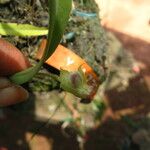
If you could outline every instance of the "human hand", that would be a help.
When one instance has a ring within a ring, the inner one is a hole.
[[[16,85],[10,82],[7,78],[1,77],[0,78],[0,107],[12,105],[26,100],[28,97],[28,92],[22,87],[18,85]]]
[[[20,86],[10,82],[8,78],[5,76],[8,76],[20,71],[21,71],[31,66],[30,65],[30,64],[26,57],[21,53],[18,49],[8,42],[0,38],[0,107],[12,105],[26,100],[28,97],[28,93],[24,88]]]

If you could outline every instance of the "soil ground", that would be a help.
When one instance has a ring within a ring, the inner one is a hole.
[[[84,140],[84,149],[91,150],[91,149],[96,150],[102,149],[107,150],[130,150],[149,150],[150,144],[150,121],[149,117],[150,97],[150,73],[149,50],[150,44],[147,40],[134,36],[128,32],[122,32],[122,25],[120,22],[120,30],[116,30],[116,25],[111,22],[107,22],[107,20],[101,20],[111,25],[111,28],[105,25],[106,30],[112,32],[120,40],[124,47],[129,53],[123,49],[121,45],[111,33],[105,36],[105,32],[102,28],[94,27],[95,22],[89,21],[82,22],[81,17],[76,20],[72,20],[71,25],[76,21],[80,26],[75,25],[71,31],[75,31],[79,28],[80,29],[76,35],[75,42],[62,43],[75,50],[85,49],[85,52],[78,51],[82,57],[86,56],[86,51],[90,49],[88,43],[92,42],[92,48],[95,49],[94,54],[89,56],[95,60],[88,63],[90,63],[97,67],[101,54],[97,54],[98,49],[105,49],[109,43],[105,40],[112,41],[109,47],[111,56],[110,60],[113,62],[111,66],[111,71],[114,75],[111,79],[105,94],[105,101],[108,105],[104,115],[100,124],[98,124],[95,128],[91,128],[87,133]],[[61,150],[76,150],[81,149],[81,146],[77,140],[77,133],[72,129],[68,129],[67,134],[62,130],[62,122],[57,122],[67,115],[62,108],[55,117],[56,121],[52,120],[45,126],[50,113],[54,111],[55,104],[48,99],[52,99],[59,102],[58,97],[54,96],[61,92],[57,89],[58,84],[54,81],[51,82],[52,84],[48,86],[36,80],[40,78],[35,78],[32,82],[25,86],[31,91],[29,100],[27,103],[7,108],[4,108],[0,118],[0,150],[48,150],[52,149]],[[11,41],[18,47],[24,51],[26,55],[39,45],[40,38],[33,38],[29,39],[23,38],[20,39],[16,38],[7,38]],[[34,24],[46,26],[46,22],[39,23],[31,19],[37,19],[34,14],[32,18],[29,14],[27,21],[22,18],[17,22],[29,23],[33,21]],[[98,30],[101,31],[102,38],[97,37],[98,41],[93,40],[97,35],[92,34]],[[8,21],[12,16],[7,15],[8,18],[3,17],[1,9],[0,11],[1,21]],[[135,69],[136,74],[131,71],[136,64],[140,64],[140,73]],[[12,9],[12,5],[10,11],[14,12],[7,14],[15,14],[21,10],[16,9]],[[49,94],[43,91],[55,88],[56,90]],[[24,11],[19,13],[25,14],[30,10],[20,9]],[[34,133],[38,134],[31,140],[30,138]],[[85,36],[85,32],[80,33],[80,31],[89,31]],[[66,32],[70,32],[70,24]],[[41,17],[48,15],[44,12]],[[83,6],[78,7],[84,11]],[[50,107],[50,112],[47,106],[54,106],[54,107]],[[132,54],[135,57],[136,61],[132,58]],[[31,49],[26,48],[29,44]],[[34,62],[31,54],[30,59]],[[93,9],[89,9],[87,11],[93,11]],[[19,1],[15,0],[17,5]],[[25,43],[27,39],[29,43]],[[88,61],[88,57],[84,57]],[[97,25],[99,20],[96,20]],[[89,117],[92,114],[88,113]],[[42,128],[41,131],[37,129]],[[134,2],[138,5],[137,1]],[[89,119],[89,125],[91,120]],[[124,14],[122,14],[123,19]],[[87,42],[87,37],[89,38]]]

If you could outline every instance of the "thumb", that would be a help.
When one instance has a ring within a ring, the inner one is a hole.
[[[4,76],[11,75],[15,73],[23,70],[31,66],[27,58],[13,45],[5,40],[1,38],[0,39],[0,76]]]

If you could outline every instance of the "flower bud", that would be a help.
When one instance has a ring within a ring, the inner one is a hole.
[[[64,88],[64,90],[69,92],[80,98],[84,99],[84,103],[86,98],[88,101],[92,99],[96,92],[98,88],[98,80],[96,80],[92,74],[85,74],[80,67],[77,71],[71,72],[65,70],[61,70],[60,72],[60,76],[59,81],[60,79],[60,85],[63,90]]]

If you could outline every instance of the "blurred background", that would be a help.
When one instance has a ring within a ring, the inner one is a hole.
[[[5,108],[0,108],[0,150],[78,150],[82,149],[89,150],[150,150],[150,58],[150,0],[74,0],[70,19],[64,35],[61,42],[64,46],[72,50],[80,56],[85,59],[98,75],[101,82],[98,92],[90,104],[82,104],[78,98],[59,89],[59,83],[49,76],[49,72],[59,74],[58,70],[49,66],[44,65],[40,73],[35,76],[32,81],[23,86],[31,93],[28,102]],[[48,27],[47,0],[5,0],[0,2],[0,22],[30,23],[35,25]],[[28,38],[12,37],[3,37],[11,42],[23,52],[30,60],[32,64],[36,63],[35,56],[36,52],[43,37],[32,37]]]

